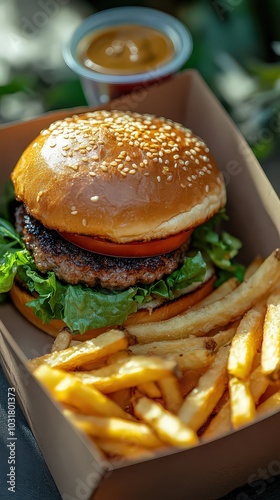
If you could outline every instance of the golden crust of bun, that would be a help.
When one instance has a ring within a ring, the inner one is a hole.
[[[71,117],[53,124],[39,135],[23,153],[12,174],[17,199],[24,202],[30,213],[47,227],[65,232],[97,236],[114,242],[147,241],[168,236],[198,225],[213,216],[227,202],[223,178],[205,143],[188,129],[167,119],[121,111],[98,111]]]
[[[187,309],[200,301],[210,293],[213,289],[213,285],[216,278],[213,276],[194,291],[178,298],[172,301],[167,302],[151,311],[146,309],[142,309],[137,312],[130,315],[127,319],[123,326],[127,326],[135,324],[159,321],[169,319],[183,312]],[[32,299],[32,295],[20,287],[15,282],[12,287],[9,293],[12,301],[21,314],[31,323],[39,329],[54,337],[67,325],[61,320],[54,320],[44,325],[39,318],[34,314],[32,309],[25,305]],[[105,327],[91,330],[82,335],[78,334],[73,336],[73,340],[80,340],[84,341],[95,337],[108,330],[112,327]]]

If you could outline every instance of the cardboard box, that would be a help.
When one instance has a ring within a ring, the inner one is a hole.
[[[272,474],[270,464],[280,460],[280,413],[274,414],[265,419],[216,440],[189,450],[174,452],[145,461],[128,464],[122,461],[112,471],[91,442],[77,431],[65,419],[56,404],[26,369],[27,358],[48,352],[52,341],[50,337],[38,331],[24,319],[10,304],[6,303],[0,307],[0,354],[3,365],[11,384],[17,388],[18,399],[64,500],[94,498],[98,500],[110,498],[118,499],[169,498],[213,499],[220,497],[239,485],[259,479],[259,468],[263,467]],[[224,175],[228,193],[228,212],[230,216],[230,230],[244,242],[242,257],[245,264],[257,254],[265,256],[279,245],[279,200],[247,144],[221,106],[195,71],[188,71],[162,84],[155,84],[151,89],[143,89],[112,103],[107,107],[152,113],[170,118],[184,124],[205,140]],[[37,119],[0,128],[1,160],[1,174],[0,183],[3,187],[20,154],[33,138],[53,121],[82,110],[75,109],[47,114]]]

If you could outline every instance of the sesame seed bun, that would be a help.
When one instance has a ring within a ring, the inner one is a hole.
[[[23,153],[12,174],[17,199],[23,202],[31,214],[48,228],[64,232],[95,236],[119,243],[151,240],[166,237],[197,226],[214,215],[225,203],[226,197],[223,179],[205,143],[186,128],[169,120],[148,115],[117,111],[97,111],[58,121],[42,132]]]
[[[181,296],[173,301],[169,301],[153,309],[142,309],[137,312],[130,315],[124,323],[124,327],[135,324],[160,321],[169,319],[178,314],[182,313],[203,299],[212,292],[215,279],[215,276],[211,276],[210,278],[192,292]],[[55,319],[45,324],[36,316],[31,308],[25,305],[34,298],[31,293],[23,288],[15,281],[9,293],[12,301],[19,312],[31,323],[39,329],[52,336],[56,337],[61,330],[67,326],[62,320]],[[93,338],[115,326],[115,325],[108,327],[92,329],[81,335],[79,334],[73,335],[73,340],[79,340],[84,341]]]

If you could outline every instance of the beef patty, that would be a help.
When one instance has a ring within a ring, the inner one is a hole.
[[[98,285],[108,289],[121,290],[137,284],[150,284],[166,275],[170,274],[183,262],[189,243],[182,245],[179,249],[163,255],[144,258],[122,258],[105,256],[82,249],[65,240],[54,230],[48,229],[28,213],[25,207],[21,204],[16,211],[16,224],[17,230],[22,236],[27,248],[33,256],[36,266],[41,272],[54,271],[59,279],[71,284],[83,283],[91,287]]]

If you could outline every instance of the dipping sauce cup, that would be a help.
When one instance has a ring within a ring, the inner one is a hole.
[[[99,12],[89,17],[79,26],[63,49],[64,61],[80,78],[88,104],[95,106],[102,104],[138,88],[146,87],[171,75],[178,71],[190,57],[192,50],[192,38],[186,27],[178,20],[170,15],[157,10],[141,7],[120,7]]]

